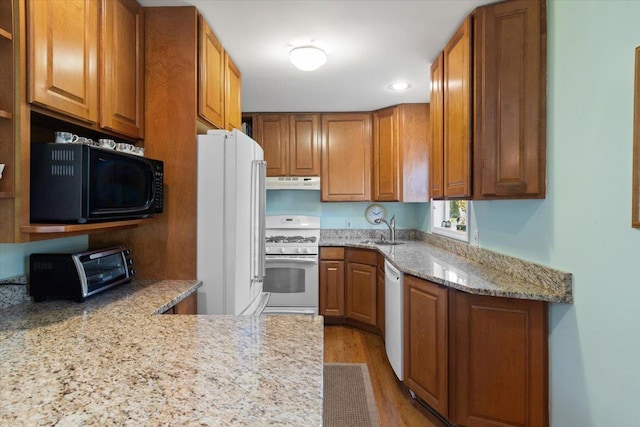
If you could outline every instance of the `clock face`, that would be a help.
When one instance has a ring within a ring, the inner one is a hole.
[[[365,211],[365,217],[370,224],[376,224],[375,219],[386,219],[386,210],[383,205],[377,204],[370,204]]]

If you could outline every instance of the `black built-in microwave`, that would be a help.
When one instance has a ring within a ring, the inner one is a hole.
[[[110,149],[81,144],[35,143],[31,145],[30,215],[32,223],[54,222],[59,223],[83,223],[126,219],[145,218],[152,214],[161,213],[163,209],[163,162]]]

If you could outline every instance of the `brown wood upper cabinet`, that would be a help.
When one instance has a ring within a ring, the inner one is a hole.
[[[135,138],[144,138],[144,17],[142,8],[135,0],[107,0],[102,2],[102,14],[101,37],[102,43],[100,87],[100,127],[107,129]]]
[[[506,2],[493,4],[478,8],[474,22],[474,82],[474,166],[473,189],[475,199],[510,198],[545,198],[546,187],[546,0],[513,0]]]
[[[511,0],[479,7],[464,22],[444,49],[441,64],[439,57],[431,68],[431,101],[432,105],[431,191],[433,198],[511,199],[526,198],[544,198],[546,189],[546,2],[542,0]],[[442,191],[440,191],[440,162],[442,162]],[[441,101],[443,106],[441,111],[438,105]],[[437,128],[442,123],[442,132]]]
[[[29,102],[53,111],[78,119],[82,122],[137,139],[143,137],[144,127],[144,19],[143,10],[135,0],[89,0],[74,2],[60,2],[52,0],[28,1],[29,81]]]
[[[242,128],[241,95],[241,72],[227,53],[202,15],[198,15],[198,114],[201,120],[207,124],[219,129],[225,129],[229,130]]]
[[[28,21],[29,102],[63,113],[94,125],[98,122],[98,60],[99,2],[92,0],[72,2],[61,2],[53,0],[30,0],[27,7]]]
[[[442,199],[444,196],[443,184],[444,174],[444,93],[444,75],[443,70],[444,54],[441,53],[431,67],[430,110],[430,123],[431,137],[429,169],[429,177],[430,197],[436,199]]]
[[[374,137],[373,164],[373,198],[377,201],[429,202],[429,192],[426,183],[428,179],[429,119],[429,104],[403,104],[374,112],[373,118],[373,133]]]
[[[225,126],[227,130],[238,129],[242,129],[241,93],[241,75],[240,71],[229,55],[225,51]]]
[[[223,47],[210,27],[204,19],[202,15],[198,15],[198,22],[199,76],[198,105],[198,113],[200,117],[219,129],[225,128],[225,118],[224,114],[225,98],[225,74],[224,51]]]
[[[445,47],[443,64],[444,78],[443,90],[444,96],[444,146],[443,188],[445,197],[467,197],[471,196],[470,170],[471,166],[471,72],[471,18],[469,15]]]
[[[321,178],[321,201],[371,201],[372,146],[371,113],[339,113],[322,115],[321,133],[322,137]]]
[[[257,114],[257,120],[256,139],[264,149],[265,160],[267,161],[267,176],[318,176],[320,171],[319,120],[319,114]]]

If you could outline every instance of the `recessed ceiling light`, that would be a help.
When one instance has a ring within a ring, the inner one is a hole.
[[[289,58],[291,63],[301,70],[306,71],[314,71],[326,63],[327,56],[325,51],[315,46],[308,45],[294,48],[290,51]]]
[[[393,91],[402,91],[406,90],[412,86],[409,83],[405,82],[397,82],[388,86],[389,89]]]

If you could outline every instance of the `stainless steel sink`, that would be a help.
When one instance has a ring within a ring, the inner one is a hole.
[[[399,245],[405,243],[403,242],[398,241],[380,240],[365,240],[360,242],[366,244],[383,245]]]

